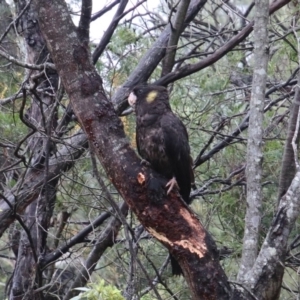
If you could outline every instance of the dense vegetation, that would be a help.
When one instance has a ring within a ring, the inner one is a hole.
[[[127,1],[111,1],[103,8],[90,16],[90,0],[69,2],[68,12],[80,26],[76,33],[84,48],[90,51],[96,70],[100,74],[106,96],[113,104],[132,148],[136,150],[135,137],[135,117],[125,100],[130,90],[136,84],[146,82],[168,86],[172,108],[185,124],[188,130],[194,165],[196,188],[192,193],[193,202],[190,207],[217,245],[221,265],[227,276],[224,281],[241,294],[238,299],[297,299],[299,295],[299,218],[298,193],[287,192],[293,179],[296,185],[298,173],[297,151],[291,147],[291,141],[298,146],[299,70],[299,4],[280,0],[271,4],[268,25],[266,87],[257,86],[253,78],[257,56],[254,50],[257,32],[251,32],[258,14],[254,4],[249,1],[160,1],[155,9],[147,7],[147,1],[135,1],[129,6]],[[47,5],[42,1],[15,0],[10,5],[0,0],[0,200],[0,233],[0,299],[70,299],[81,293],[76,299],[201,299],[196,297],[185,277],[172,277],[167,249],[145,229],[133,203],[127,200],[116,182],[129,191],[132,186],[129,179],[113,178],[106,165],[97,160],[98,152],[112,162],[122,156],[120,148],[113,153],[104,149],[97,150],[98,140],[92,140],[79,109],[64,78],[63,64],[71,66],[72,62],[57,60],[46,27],[39,28],[40,6]],[[256,100],[254,92],[262,88],[264,92],[262,136],[262,154],[260,212],[254,264],[247,268],[249,278],[241,270],[249,228],[245,216],[248,210],[249,180],[246,169],[249,151],[247,147],[249,118],[252,103]],[[115,13],[112,23],[99,22],[105,32],[93,28],[93,22],[106,16],[112,9]],[[94,82],[82,78],[82,103],[90,95]],[[260,256],[270,263],[264,274],[258,274]],[[263,250],[267,246],[275,252],[273,261]],[[78,54],[77,59],[85,67],[90,61]],[[283,238],[279,247],[272,234]],[[91,20],[92,35],[89,43],[89,24]],[[90,107],[86,105],[86,116],[91,116]],[[99,44],[92,41],[95,37],[100,38]],[[125,170],[131,162],[123,162]]]

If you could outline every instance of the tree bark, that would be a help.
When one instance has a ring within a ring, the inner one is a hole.
[[[300,71],[298,71],[298,84],[295,88],[296,91],[293,103],[291,106],[290,111],[289,123],[287,133],[287,139],[286,139],[281,169],[279,182],[278,203],[279,206],[280,199],[284,196],[290,185],[295,175],[296,171],[294,156],[294,152],[292,146],[292,140],[294,136],[297,126],[298,126],[297,122],[300,100],[300,91],[299,87],[300,77]],[[299,131],[297,137],[296,141],[298,145],[300,136]]]
[[[240,281],[244,281],[244,276],[253,266],[257,256],[260,229],[262,198],[262,186],[261,186],[263,150],[263,121],[266,83],[267,77],[268,55],[268,26],[269,4],[268,0],[255,1],[254,36],[254,64],[252,88],[250,104],[250,114],[248,132],[247,155],[246,177],[247,187],[247,208],[245,220],[245,226],[242,255],[238,278]]]
[[[235,36],[222,46],[215,51],[215,52],[199,62],[194,64],[188,64],[162,77],[154,83],[158,85],[163,85],[165,86],[175,81],[185,77],[189,75],[199,71],[211,65],[223,57],[231,50],[235,47],[249,35],[253,31],[254,22],[252,21],[245,27]],[[281,0],[279,1],[275,1],[270,4],[269,10],[269,14],[272,14],[282,7],[289,3],[292,0]]]
[[[102,231],[97,240],[93,249],[89,255],[84,266],[80,270],[74,281],[70,287],[67,293],[63,299],[67,300],[73,297],[80,292],[74,288],[85,286],[94,270],[99,260],[107,248],[112,246],[117,235],[120,229],[122,224],[121,220],[117,217],[113,217],[106,227],[106,229]],[[127,215],[128,207],[126,203],[123,203],[120,210],[123,215]]]
[[[165,54],[166,49],[171,33],[171,28],[170,24],[168,24],[152,46],[145,54],[134,69],[124,84],[117,90],[113,96],[112,100],[115,106],[116,110],[119,114],[128,106],[127,100],[126,99],[129,93],[132,88],[140,83],[143,83],[147,81],[159,63],[163,58]],[[183,31],[187,25],[190,23],[203,7],[206,4],[207,0],[192,0],[189,5],[185,20],[186,25],[181,28]],[[179,10],[178,14],[182,13]],[[175,19],[177,18],[176,14],[174,18]]]
[[[163,76],[167,74],[172,71],[174,65],[177,45],[181,34],[185,19],[187,11],[190,1],[185,0],[181,0],[178,6],[178,11],[176,15],[175,16],[174,21],[170,19],[171,33],[166,50],[166,54],[163,60],[162,73],[161,75]]]
[[[40,27],[58,72],[72,103],[74,111],[95,149],[95,152],[112,182],[146,229],[164,245],[178,261],[189,285],[194,299],[210,298],[223,299],[229,299],[231,290],[225,274],[218,262],[218,254],[214,242],[195,216],[185,205],[177,193],[173,192],[167,197],[165,189],[166,180],[147,167],[142,166],[134,151],[130,148],[121,123],[113,108],[112,103],[108,101],[103,90],[101,79],[91,63],[91,59],[88,49],[78,40],[75,28],[67,10],[66,4],[62,1],[38,1],[33,1],[39,9],[39,17]]]
[[[21,299],[26,300],[42,299],[40,293],[33,293],[33,289],[37,288],[42,286],[42,272],[38,266],[37,258],[42,254],[46,252],[48,229],[52,215],[56,198],[56,188],[58,181],[58,177],[50,182],[46,182],[50,153],[55,147],[54,142],[50,140],[53,132],[57,125],[57,115],[56,94],[58,83],[58,74],[54,71],[49,69],[42,73],[32,70],[28,72],[28,76],[37,78],[31,84],[39,89],[32,90],[31,105],[25,115],[26,120],[32,124],[36,129],[35,133],[28,138],[28,156],[31,158],[28,163],[35,169],[43,168],[45,172],[43,173],[44,182],[43,187],[40,192],[26,209],[23,217],[27,230],[23,230],[21,234],[17,259],[11,285],[10,299],[15,300]],[[26,42],[27,62],[33,64],[38,64],[46,62],[49,54],[38,26],[36,11],[33,5],[30,5],[17,22],[17,29]],[[16,10],[18,14],[26,7],[27,1],[15,0]]]
[[[245,275],[244,279],[246,283],[256,295],[258,299],[264,300],[279,299],[282,282],[288,239],[291,231],[294,226],[300,211],[300,173],[298,169],[291,184],[285,195],[281,199],[279,207],[264,241],[259,254],[252,269]]]

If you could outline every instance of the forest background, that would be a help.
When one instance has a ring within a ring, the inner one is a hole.
[[[116,0],[107,2],[99,9],[92,0],[73,1],[19,0],[9,1],[0,0],[0,291],[1,299],[161,299],[298,299],[300,290],[299,273],[299,253],[300,171],[298,159],[299,129],[299,79],[300,45],[299,28],[300,7],[298,1],[208,1],[202,0],[157,2]],[[136,153],[135,132],[135,117],[126,100],[131,89],[136,85],[145,82],[168,86],[172,108],[186,126],[189,134],[197,189],[190,194],[193,201],[189,209],[176,192],[166,195],[165,188],[152,191],[152,181],[163,187],[166,180],[141,163]],[[177,259],[185,276],[171,277],[168,250]]]

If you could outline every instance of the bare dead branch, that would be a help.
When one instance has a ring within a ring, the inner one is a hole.
[[[105,32],[100,42],[94,51],[93,56],[92,54],[93,63],[95,64],[103,52],[105,48],[109,42],[120,20],[120,18],[119,18],[123,13],[125,9],[128,2],[128,0],[122,0],[119,2],[121,2],[115,15],[107,30]]]
[[[171,26],[167,25],[164,30],[156,41],[152,46],[145,54],[136,67],[131,73],[129,77],[125,83],[119,88],[113,96],[112,101],[114,104],[117,112],[120,113],[128,106],[128,103],[124,101],[127,97],[130,91],[133,87],[139,83],[146,82],[156,67],[163,57],[165,53],[165,49],[168,42],[171,31]],[[205,4],[208,0],[192,0],[189,6],[185,23],[189,24]]]
[[[252,21],[245,27],[234,37],[225,44],[216,50],[213,54],[201,61],[195,64],[189,65],[189,64],[179,69],[164,76],[155,82],[155,84],[165,86],[175,81],[185,77],[189,75],[199,71],[214,63],[220,59],[236,46],[248,36],[253,30],[254,22]],[[279,0],[281,1],[276,1],[271,4],[269,8],[269,14],[271,15],[285,5],[291,1],[289,0]]]
[[[79,19],[78,31],[78,35],[82,42],[86,44],[86,46],[88,46],[89,40],[89,33],[91,16],[92,8],[92,1],[90,0],[83,0],[82,3],[80,21]]]
[[[163,76],[169,73],[172,69],[174,65],[177,45],[180,37],[186,16],[187,10],[190,3],[190,1],[189,0],[187,1],[183,1],[179,2],[178,9],[174,19],[170,20],[171,24],[171,33],[166,50],[166,52],[165,56],[163,60],[162,72],[162,76]]]
[[[98,12],[94,14],[93,15],[91,18],[91,22],[94,21],[99,18],[103,15],[110,10],[120,2],[122,0],[117,0],[113,2],[109,5],[105,7],[101,10]]]

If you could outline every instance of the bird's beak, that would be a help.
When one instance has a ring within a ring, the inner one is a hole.
[[[137,98],[135,94],[132,92],[131,92],[128,98],[128,101],[129,105],[133,107],[134,106],[135,106]]]

